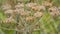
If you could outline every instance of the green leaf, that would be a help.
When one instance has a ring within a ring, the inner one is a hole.
[[[17,32],[13,30],[10,30],[5,33],[10,34],[15,34]]]
[[[0,34],[4,34],[4,33],[0,28]]]
[[[4,20],[5,18],[6,17],[2,14],[4,13],[0,13],[0,19]]]
[[[33,34],[40,34],[40,31],[35,31],[33,32],[31,33]]]

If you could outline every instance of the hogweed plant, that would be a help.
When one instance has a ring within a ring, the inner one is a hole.
[[[1,34],[60,34],[60,6],[57,6],[53,3],[56,3],[54,2],[59,3],[55,1],[57,0],[5,0],[7,1],[3,0],[3,1],[0,0],[0,1],[4,3],[1,3],[0,17],[0,30]],[[3,2],[4,1],[6,2]]]

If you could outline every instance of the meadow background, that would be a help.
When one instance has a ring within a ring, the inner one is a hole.
[[[60,0],[0,0],[0,34],[60,34]]]

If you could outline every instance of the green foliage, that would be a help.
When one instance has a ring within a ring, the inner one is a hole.
[[[4,20],[5,18],[5,17],[1,12],[0,14],[0,19]]]
[[[0,34],[4,34],[4,33],[0,28]]]
[[[31,34],[40,34],[40,31],[35,31]]]
[[[4,30],[2,31],[6,34],[15,34],[17,32],[14,30]]]
[[[56,6],[60,6],[60,0],[53,0],[53,4]]]

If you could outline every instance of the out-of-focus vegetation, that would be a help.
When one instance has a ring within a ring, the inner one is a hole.
[[[0,34],[60,34],[60,0],[0,0]]]

